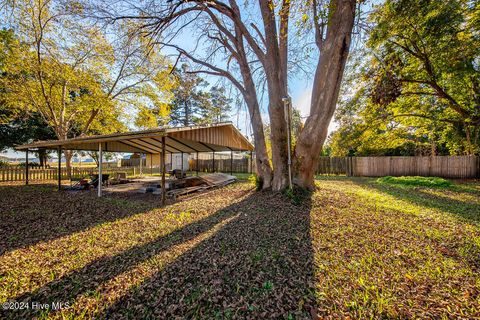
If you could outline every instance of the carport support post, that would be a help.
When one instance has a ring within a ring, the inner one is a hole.
[[[181,167],[182,177],[183,177],[184,166],[183,164],[184,154],[185,153],[181,152]]]
[[[98,175],[98,197],[101,197],[102,195],[102,173],[102,168],[103,156],[102,145],[100,142],[98,147],[99,153],[98,162],[99,160]]]
[[[215,153],[213,150],[212,155],[213,155],[212,158],[212,172],[215,172]]]
[[[57,174],[58,182],[58,189],[60,192],[61,188],[61,154],[62,150],[60,146],[59,146],[57,150],[58,154],[58,176]]]
[[[165,173],[166,169],[165,164],[165,136],[162,136],[162,178],[161,182],[162,194],[162,206],[164,206],[166,201],[165,179]]]
[[[199,153],[197,150],[196,155],[196,174],[198,177],[199,171]]]
[[[26,161],[25,165],[26,163],[25,170],[25,185],[28,185],[29,183],[29,150],[27,147],[26,152]]]
[[[231,150],[231,154],[230,165],[230,172],[232,176],[233,174],[233,150]]]
[[[142,153],[140,153],[139,169],[140,175],[141,176],[143,175],[142,164],[143,160],[142,155]]]

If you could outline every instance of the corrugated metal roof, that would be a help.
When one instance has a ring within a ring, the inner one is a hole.
[[[83,137],[79,137],[65,140],[60,140],[38,141],[33,143],[17,146],[15,150],[38,149],[55,149],[59,147],[70,150],[77,150],[96,151],[101,142],[103,151],[122,152],[161,153],[161,138],[165,135],[165,141],[166,153],[176,153],[183,152],[187,153],[200,152],[225,151],[251,151],[255,148],[240,132],[231,122],[200,126],[181,127],[167,128],[162,128],[140,131]]]

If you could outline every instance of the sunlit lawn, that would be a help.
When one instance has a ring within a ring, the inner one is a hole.
[[[480,318],[480,183],[467,183],[432,188],[378,182],[374,179],[337,177],[325,177],[318,180],[318,190],[311,195],[297,195],[292,198],[282,194],[255,192],[250,182],[241,182],[161,208],[158,199],[151,195],[133,198],[108,196],[98,200],[93,193],[56,192],[54,186],[0,186],[0,302],[28,301],[29,310],[0,310],[0,318],[111,318],[242,318],[260,319],[265,318],[296,319],[326,317],[335,318]],[[49,303],[50,309],[32,309],[32,302]],[[58,310],[52,310],[52,302],[69,304]]]

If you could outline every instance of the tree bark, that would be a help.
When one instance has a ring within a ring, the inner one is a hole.
[[[262,185],[262,189],[267,189],[271,187],[272,179],[272,171],[269,160],[266,146],[265,139],[263,123],[261,117],[260,110],[256,96],[251,94],[247,92],[244,97],[249,110],[255,143],[256,160],[256,166],[257,176],[260,180]]]
[[[68,178],[71,179],[72,168],[71,164],[71,160],[73,156],[73,152],[70,150],[64,150],[64,154],[66,162],[66,167]]]
[[[251,121],[254,139],[256,155],[256,166],[257,176],[262,185],[262,189],[266,189],[270,188],[272,184],[273,174],[267,150],[263,123],[260,111],[255,84],[247,58],[242,35],[238,27],[235,27],[235,34],[236,58],[239,65],[243,81],[243,90],[239,88],[242,93],[248,109]]]
[[[47,153],[45,149],[39,149],[37,153],[38,155],[39,160],[39,164],[41,168],[45,168],[46,164]]]
[[[332,0],[330,4],[330,16],[327,33],[321,48],[320,56],[315,75],[313,87],[310,114],[297,141],[294,156],[294,183],[301,187],[310,189],[314,189],[314,176],[321,150],[326,139],[328,131],[328,127],[335,110],[345,66],[348,56],[351,40],[351,35],[354,23],[356,4],[356,0]]]
[[[273,2],[270,0],[259,0],[263,23],[265,31],[265,41],[266,51],[263,63],[267,80],[267,84],[269,100],[269,105],[268,109],[270,118],[273,174],[272,189],[276,191],[284,189],[288,183],[288,171],[287,162],[288,160],[287,147],[286,127],[283,98],[287,97],[288,92],[287,90],[288,80],[287,76],[288,20],[289,4],[288,0],[283,2],[280,20],[280,25],[281,32],[279,38],[277,29]]]

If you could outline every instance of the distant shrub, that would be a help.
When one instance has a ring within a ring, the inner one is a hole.
[[[410,186],[438,187],[448,187],[452,186],[452,182],[448,180],[442,178],[436,177],[429,177],[411,176],[407,176],[395,177],[388,176],[377,179],[377,182],[386,184],[390,184]]]
[[[9,163],[7,161],[1,160],[0,161],[0,168],[5,168],[9,166]]]

